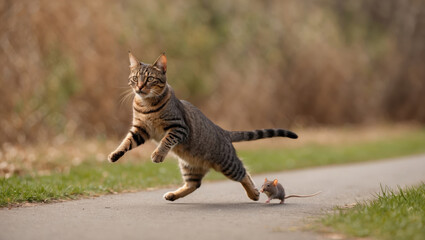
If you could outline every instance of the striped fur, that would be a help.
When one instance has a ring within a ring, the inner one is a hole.
[[[170,151],[178,156],[180,169],[185,184],[175,191],[164,194],[164,198],[171,201],[186,196],[200,187],[203,178],[211,168],[222,173],[230,179],[240,182],[245,189],[249,198],[259,200],[259,192],[245,168],[242,162],[238,157],[231,142],[246,141],[274,137],[282,137],[297,138],[296,134],[287,130],[279,129],[269,129],[250,131],[227,131],[214,124],[198,109],[188,102],[177,99],[171,87],[167,84],[166,75],[167,63],[165,55],[161,55],[153,65],[138,62],[130,52],[130,68],[129,85],[133,90],[135,97],[133,103],[133,123],[128,133],[117,149],[108,156],[109,161],[114,162],[123,156],[126,152],[143,144],[150,139],[159,144],[151,156],[153,162],[158,163],[162,162]]]
[[[263,130],[243,131],[234,131],[230,132],[230,137],[232,142],[248,141],[261,139],[265,138],[280,137],[286,137],[294,139],[297,139],[298,137],[296,134],[290,131],[282,129],[261,129]]]

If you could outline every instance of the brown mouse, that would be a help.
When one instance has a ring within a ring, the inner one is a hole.
[[[272,181],[268,181],[266,177],[261,189],[260,192],[265,193],[268,197],[268,201],[267,199],[265,203],[269,203],[271,199],[279,199],[281,200],[280,204],[283,204],[285,199],[293,197],[301,197],[299,198],[307,197],[311,197],[316,195],[320,193],[320,192],[315,193],[310,195],[291,195],[285,196],[285,192],[283,187],[280,183],[279,184],[277,179],[276,179]]]

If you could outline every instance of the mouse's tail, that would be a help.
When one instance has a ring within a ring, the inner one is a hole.
[[[280,137],[286,137],[294,139],[298,138],[297,134],[288,130],[282,129],[260,129],[262,130],[242,131],[230,131],[228,132],[230,136],[232,142],[248,141],[261,139],[265,138]]]
[[[321,193],[321,191],[315,193],[314,194],[306,195],[291,195],[285,196],[285,199],[294,197],[303,198],[308,197],[312,197],[317,195]]]

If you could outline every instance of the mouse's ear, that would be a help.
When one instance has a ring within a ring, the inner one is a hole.
[[[276,179],[274,179],[273,184],[275,186],[277,186],[278,180]]]
[[[269,181],[267,180],[269,179],[265,178],[265,182]]]

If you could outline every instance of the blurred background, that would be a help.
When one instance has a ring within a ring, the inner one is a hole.
[[[0,0],[0,140],[1,146],[40,142],[80,137],[101,139],[122,137],[127,131],[131,120],[131,101],[125,101],[122,94],[127,90],[128,62],[128,49],[143,62],[151,63],[164,51],[168,59],[168,78],[178,97],[189,101],[200,108],[207,116],[226,129],[243,129],[277,127],[297,129],[311,127],[384,124],[401,122],[425,124],[425,1],[420,0],[276,1],[270,0],[258,1],[226,0],[206,1],[192,0],[158,1],[138,0],[113,1],[95,0],[54,1],[46,0]]]

